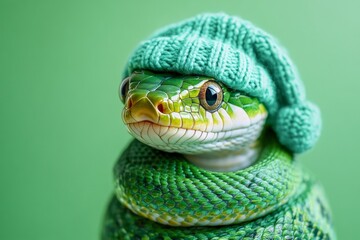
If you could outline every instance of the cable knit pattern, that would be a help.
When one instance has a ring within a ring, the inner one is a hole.
[[[203,14],[177,24],[172,25],[159,31],[146,41],[142,42],[130,58],[124,75],[128,76],[134,69],[145,69],[155,71],[171,71],[186,74],[199,74],[212,77],[232,88],[241,91],[250,96],[256,97],[265,104],[269,113],[269,123],[276,132],[281,143],[294,152],[299,153],[310,149],[316,142],[320,134],[321,125],[320,112],[316,106],[306,101],[305,91],[296,69],[290,59],[287,53],[272,36],[248,22],[237,17],[229,16],[225,14]]]

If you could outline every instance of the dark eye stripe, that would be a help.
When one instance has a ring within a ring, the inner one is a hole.
[[[200,90],[199,97],[201,105],[208,111],[211,112],[215,112],[221,105],[223,98],[223,92],[220,85],[214,81],[213,80],[209,80],[202,85]]]

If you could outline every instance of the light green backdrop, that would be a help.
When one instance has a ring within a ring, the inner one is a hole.
[[[325,187],[333,212],[335,224],[339,239],[356,239],[359,230],[360,208],[360,181],[359,112],[360,32],[359,1],[339,1],[331,3],[325,0],[279,1],[252,1],[248,0],[220,1],[205,0],[187,1],[102,1],[0,0],[0,105],[0,239],[98,239],[102,216],[112,191],[112,167],[117,157],[131,139],[120,120],[121,105],[117,93],[121,72],[127,58],[135,46],[158,28],[202,12],[214,12],[223,11],[246,18],[274,35],[287,47],[300,72],[307,89],[308,97],[319,105],[322,110],[324,125],[321,139],[313,150],[299,157],[306,167],[315,174]]]

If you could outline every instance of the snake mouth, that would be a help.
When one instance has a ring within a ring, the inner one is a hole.
[[[265,123],[265,118],[259,118],[258,121],[252,123],[250,126],[246,127],[220,131],[206,131],[183,128],[171,126],[165,126],[149,121],[143,121],[127,123],[127,127],[131,135],[138,139],[139,141],[157,149],[168,152],[176,152],[184,154],[201,154],[209,152],[232,151],[238,151],[247,148],[259,138]]]

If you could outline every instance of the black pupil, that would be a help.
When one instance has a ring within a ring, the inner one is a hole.
[[[206,101],[210,107],[211,106],[214,105],[216,102],[219,90],[217,89],[213,86],[209,86],[206,90]]]

